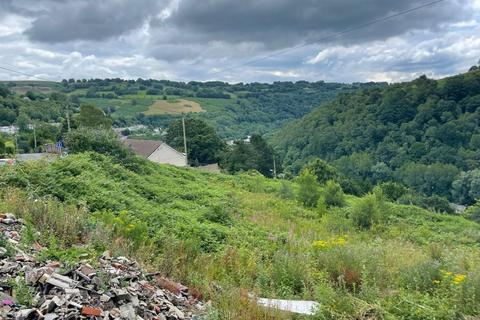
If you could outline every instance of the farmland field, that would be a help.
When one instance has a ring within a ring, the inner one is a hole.
[[[182,99],[175,100],[158,100],[143,114],[150,115],[172,114],[191,113],[196,113],[205,111],[198,102]]]

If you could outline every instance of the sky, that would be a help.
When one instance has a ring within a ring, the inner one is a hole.
[[[379,81],[396,82],[407,81],[424,74],[432,78],[439,78],[466,71],[480,60],[480,0],[445,0],[431,6],[334,37],[339,32],[425,4],[433,0],[166,0],[0,0],[0,67],[9,68],[42,78],[57,81],[64,79],[116,78],[135,79],[140,78],[165,79],[181,81],[201,81],[218,80],[232,83],[241,82],[306,81],[353,82]],[[33,78],[0,69],[0,80],[20,80]]]

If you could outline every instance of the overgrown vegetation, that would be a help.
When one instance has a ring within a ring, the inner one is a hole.
[[[314,319],[458,319],[478,316],[480,312],[479,260],[480,226],[462,217],[432,213],[414,206],[394,204],[386,201],[387,196],[379,190],[362,198],[344,196],[343,206],[333,205],[320,213],[314,200],[312,208],[305,207],[292,198],[298,196],[304,182],[271,180],[254,173],[237,175],[209,174],[191,169],[182,169],[139,161],[134,172],[113,158],[95,153],[81,153],[51,162],[31,162],[0,168],[0,185],[2,192],[0,211],[11,211],[26,220],[25,246],[37,242],[48,249],[42,251],[42,258],[59,259],[66,262],[85,257],[94,257],[108,248],[116,254],[129,255],[141,261],[146,268],[152,268],[187,284],[213,301],[212,319],[292,319],[291,315],[273,313],[255,306],[248,297],[248,292],[266,297],[314,299],[322,305]],[[308,185],[313,185],[321,197],[332,194],[337,198],[341,189],[333,182],[326,182],[327,187],[318,184],[315,175],[309,173]]]

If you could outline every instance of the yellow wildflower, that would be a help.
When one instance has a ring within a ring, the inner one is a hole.
[[[327,248],[329,245],[330,244],[326,241],[322,240],[317,240],[319,241],[315,241],[313,244],[314,247],[320,249]]]
[[[453,275],[453,273],[448,271],[442,271],[443,273],[444,278],[447,278]]]
[[[453,279],[453,283],[455,284],[459,284],[465,280],[466,276],[462,274],[456,274],[454,278]]]
[[[328,240],[319,240],[314,242],[313,245],[315,248],[320,249],[326,249],[338,246],[343,246],[347,243],[346,236],[344,236],[345,237],[332,238]]]

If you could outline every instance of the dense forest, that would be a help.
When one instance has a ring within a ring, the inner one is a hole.
[[[340,95],[337,99],[322,105],[301,119],[285,126],[272,139],[276,149],[284,157],[284,166],[292,172],[296,173],[312,158],[319,157],[331,163],[345,176],[354,179],[362,192],[368,191],[373,185],[387,181],[395,181],[405,185],[422,194],[442,196],[459,203],[470,204],[480,196],[478,186],[480,174],[480,71],[472,68],[470,72],[436,81],[423,76],[411,82],[390,85],[385,88],[375,88]]]

